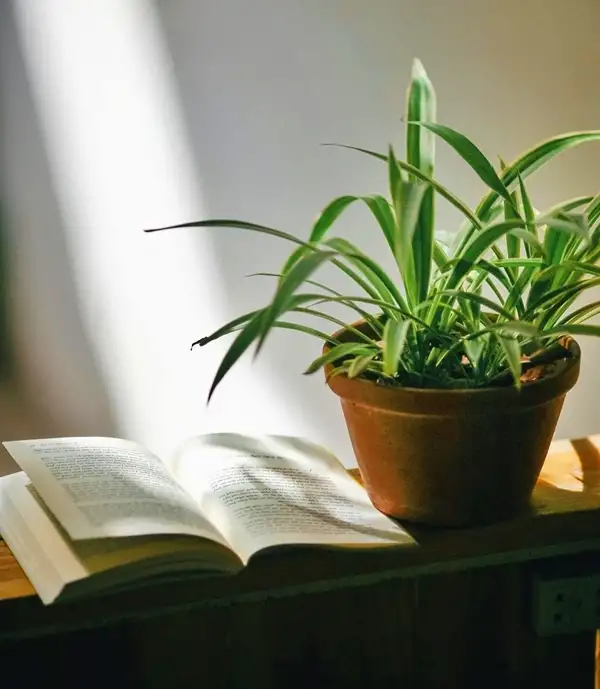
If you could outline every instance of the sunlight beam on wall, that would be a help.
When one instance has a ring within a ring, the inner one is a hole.
[[[268,381],[258,381],[242,366],[237,373],[236,398],[221,396],[208,412],[203,405],[208,386],[225,346],[217,344],[201,355],[189,353],[189,344],[233,316],[219,294],[220,276],[215,271],[209,234],[199,252],[197,239],[187,230],[169,235],[143,235],[141,228],[207,216],[200,177],[195,169],[179,110],[169,60],[151,2],[139,0],[15,0],[14,5],[22,45],[67,237],[83,318],[103,371],[106,387],[123,433],[147,443],[156,452],[166,452],[188,434],[210,430],[271,430],[284,422]]]

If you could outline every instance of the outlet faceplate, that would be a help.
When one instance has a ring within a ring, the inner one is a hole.
[[[600,575],[589,576],[554,578],[535,578],[533,589],[533,620],[536,633],[541,636],[564,634],[595,630],[600,628]]]

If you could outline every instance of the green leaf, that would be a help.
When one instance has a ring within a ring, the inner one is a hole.
[[[202,337],[191,345],[192,348],[197,345],[203,347],[211,342],[229,334],[233,332],[246,323],[254,318],[258,314],[264,310],[260,310],[255,310],[238,317],[230,321],[218,329],[208,336]]]
[[[506,337],[498,333],[494,333],[496,338],[504,352],[508,366],[513,378],[516,389],[520,389],[521,385],[520,377],[522,368],[521,363],[521,348],[518,340],[511,337]]]
[[[350,299],[346,297],[339,292],[320,282],[312,280],[307,280],[306,283],[321,289],[338,297],[342,297],[341,304],[353,310],[362,317],[361,318],[367,322],[374,332],[381,335],[384,332],[379,317],[368,312],[361,308]],[[280,277],[280,275],[274,275],[274,277]]]
[[[482,255],[489,249],[493,248],[493,243],[509,232],[519,232],[519,236],[526,242],[532,244],[538,251],[542,248],[535,236],[528,232],[518,229],[525,222],[521,219],[517,218],[491,224],[479,233],[472,236],[470,241],[462,250],[462,254],[457,254],[456,265],[449,277],[446,284],[446,289],[453,289],[459,285],[464,276],[468,274]],[[513,290],[512,295],[518,297],[516,304],[520,314],[524,309],[520,294]],[[525,286],[529,283],[529,277],[523,282],[518,283]],[[514,282],[514,274],[509,271],[509,276]],[[493,282],[489,285],[494,288]],[[481,260],[480,264],[485,265]]]
[[[543,293],[535,302],[530,305],[528,300],[527,311],[524,317],[529,320],[539,314],[541,308],[544,307],[544,312],[547,313],[563,304],[565,300],[569,300],[580,295],[587,290],[600,285],[600,278],[592,278],[578,282],[573,285],[565,285],[555,289]]]
[[[527,191],[523,179],[519,173],[517,176],[523,209],[526,223],[526,227],[529,232],[538,239],[537,227],[535,221],[536,214]]]
[[[277,237],[305,247],[312,247],[309,243],[305,242],[290,234],[279,230],[258,224],[228,219],[216,219],[212,220],[196,221],[162,227],[158,228],[146,229],[143,231],[149,233],[163,231],[174,229],[198,227],[205,228],[211,228],[224,227],[247,230],[265,234]]]
[[[583,238],[588,247],[590,239],[586,222],[577,222],[573,216],[568,217],[562,214],[556,218],[551,216],[546,219],[547,225],[544,247],[545,259],[550,266],[562,264],[567,257],[573,254],[579,243],[579,237]],[[550,272],[544,270],[537,276],[537,280],[532,286],[528,301],[532,303],[548,290],[561,286],[567,277],[563,272],[564,279],[558,272]]]
[[[361,375],[369,366],[373,361],[373,359],[379,354],[376,352],[372,352],[374,353],[367,354],[354,358],[351,362],[348,368],[347,374],[349,378],[355,378]]]
[[[217,387],[224,377],[255,340],[257,339],[261,332],[261,325],[264,311],[262,310],[255,314],[239,333],[225,354],[218,368],[210,388],[207,401],[209,403]]]
[[[395,226],[393,214],[387,199],[379,194],[369,196],[343,196],[334,200],[326,207],[317,220],[310,234],[309,242],[315,244],[321,241],[344,210],[356,201],[362,201],[369,209],[377,221],[390,248],[394,252],[395,248],[394,241]],[[304,255],[311,250],[308,246],[299,246],[288,258],[282,270],[284,274]]]
[[[559,217],[547,216],[539,219],[538,223],[543,223],[547,225],[546,235],[544,245],[544,253],[547,259],[550,264],[556,264],[561,263],[568,240],[568,234],[580,236],[589,247],[591,240],[588,227],[584,222],[576,222],[573,217],[569,218],[565,216]]]
[[[530,279],[530,288],[527,300],[527,309],[529,313],[536,308],[535,306],[538,302],[550,289],[552,282],[553,276],[546,273],[547,268],[544,268],[531,278]],[[547,262],[544,263],[547,267]],[[523,285],[524,288],[527,285]]]
[[[514,283],[505,301],[505,308],[510,312],[517,307],[520,316],[523,315],[525,308],[523,305],[522,297],[526,289],[530,285],[533,276],[536,269],[532,267],[525,267]]]
[[[411,291],[413,301],[421,302],[427,298],[431,276],[432,260],[434,249],[434,220],[435,200],[433,187],[429,186],[423,193],[410,249],[411,259],[404,258],[404,275],[411,281],[414,274],[414,287]],[[420,61],[415,58],[407,97],[407,120],[434,122],[436,117],[436,101],[434,89]],[[407,124],[407,163],[416,168],[429,178],[433,175],[435,152],[435,137],[428,131],[414,124]],[[415,182],[419,177],[410,174],[410,181]],[[405,246],[402,252],[409,252],[409,247]]]
[[[504,209],[504,216],[506,220],[520,218],[518,193],[514,192],[510,194],[510,200],[504,199],[503,203]],[[520,246],[519,235],[512,232],[506,236],[507,252],[509,258],[516,258],[520,257]],[[518,271],[512,268],[508,271],[514,279],[517,277]],[[502,172],[506,169],[506,165],[500,157],[500,163]],[[526,243],[525,248],[529,257],[529,247]]]
[[[541,258],[514,258],[512,259],[497,259],[489,261],[491,264],[498,267],[506,267],[525,268],[529,267],[534,268],[542,268],[544,264]]]
[[[599,194],[590,200],[589,204],[585,211],[588,221],[589,227],[593,228],[592,235],[592,242],[593,246],[597,246],[600,242],[600,223],[596,224],[600,217],[600,194]]]
[[[600,337],[600,326],[596,325],[570,324],[563,324],[544,332],[544,336],[553,335],[567,335],[576,336],[578,335]]]
[[[578,309],[568,314],[562,322],[557,325],[562,325],[571,323],[573,324],[580,323],[594,317],[600,313],[600,301],[595,301],[581,307]]]
[[[539,275],[539,279],[543,278],[552,277],[558,273],[563,272],[567,274],[574,274],[572,273],[600,276],[600,266],[592,265],[584,262],[570,261],[566,261],[560,264],[549,266],[542,271]]]
[[[368,207],[380,226],[388,244],[393,253],[395,253],[395,223],[393,213],[389,203],[383,196],[376,195],[360,197]]]
[[[467,356],[474,368],[477,368],[486,343],[481,339],[464,340],[464,349]]]
[[[526,246],[533,247],[537,255],[543,257],[545,256],[545,251],[544,247],[538,238],[536,234],[532,233],[529,229],[516,228],[518,229],[511,230],[507,235],[507,240],[511,237],[522,239]]]
[[[445,290],[439,294],[445,296],[451,296],[455,298],[459,301],[471,302],[480,306],[483,306],[500,315],[509,320],[513,320],[513,314],[511,313],[495,302],[479,294],[458,290]]]
[[[307,280],[306,283],[318,287],[333,295],[344,298],[339,302],[343,305],[355,311],[371,327],[374,332],[380,335],[384,332],[379,317],[361,308],[354,302],[335,290],[322,283],[311,280]]]
[[[568,307],[573,300],[578,297],[580,292],[589,288],[585,286],[589,281],[578,280],[578,276],[589,275],[600,277],[600,267],[591,264],[574,261],[565,261],[558,265],[549,266],[538,274],[530,292],[530,298],[532,306],[527,308],[536,309],[549,296],[556,297],[557,301],[553,304],[551,312],[546,314],[543,320],[547,323],[561,316],[564,309]],[[556,285],[553,290],[549,288]]]
[[[394,283],[380,265],[368,256],[362,252],[350,242],[342,238],[333,238],[325,241],[326,245],[345,257],[355,266],[361,270],[365,276],[378,291],[380,295],[394,301],[403,308],[407,308],[406,302]]]
[[[197,227],[228,227],[252,231],[278,237],[307,248],[312,252],[318,251],[316,247],[289,234],[276,229],[251,223],[234,220],[220,220],[215,220],[198,221],[148,230],[144,230],[147,232],[154,232],[178,228]],[[377,291],[370,288],[368,283],[363,280],[350,268],[344,265],[335,258],[331,260],[332,264],[343,271],[365,290],[372,297],[380,296]],[[353,261],[356,266],[358,264],[364,267],[365,260],[360,261]],[[402,298],[397,289],[396,294]]]
[[[571,212],[580,208],[592,202],[593,197],[588,195],[572,198],[555,205],[545,213],[541,214],[541,217],[561,217],[561,215],[566,213],[568,217]],[[566,243],[564,253],[565,257],[570,257],[579,246],[578,236],[572,235]],[[588,247],[588,243],[584,248],[580,249],[580,254],[583,254]],[[593,247],[595,241],[593,232],[591,235],[591,243]],[[588,217],[587,227],[592,227]],[[583,212],[587,217],[587,209]]]
[[[512,283],[511,278],[502,272],[501,268],[505,263],[509,268],[517,265],[510,262],[516,262],[528,259],[502,259],[492,260],[480,259],[472,265],[470,271],[476,271],[479,273],[472,286],[473,289],[487,281],[491,284],[490,278],[494,276],[505,289],[510,290]],[[447,260],[444,273],[448,272],[452,267],[457,265],[464,259],[456,258]]]
[[[398,240],[396,244],[396,261],[401,271],[406,291],[410,301],[413,305],[418,298],[413,255],[413,239],[417,225],[421,204],[426,187],[421,182],[401,182],[395,202],[395,209],[398,228]]]
[[[561,152],[585,143],[600,140],[600,131],[588,131],[563,134],[544,141],[532,148],[508,165],[502,176],[502,182],[508,190],[518,179],[518,175],[525,179],[552,159]],[[463,247],[477,227],[481,225],[481,220],[486,220],[490,212],[501,194],[492,189],[482,200],[475,211],[476,216],[480,219],[479,224],[475,224],[465,232],[459,250]]]
[[[329,203],[319,216],[312,229],[309,241],[313,243],[319,242],[331,226],[340,215],[349,205],[358,200],[357,196],[346,195],[338,198]]]
[[[248,313],[234,319],[211,334],[194,342],[192,346],[204,346],[217,339],[238,330],[240,325],[244,325],[256,315],[260,313],[264,313],[267,309],[260,309]],[[303,304],[311,302],[321,302],[328,299],[325,295],[317,293],[294,295],[289,306],[289,310],[295,310]],[[255,275],[262,275],[274,277],[280,277],[280,274],[259,273]],[[353,299],[341,296],[336,302],[344,303],[344,301]],[[327,287],[307,279],[306,284],[316,284],[320,287]]]
[[[315,244],[320,241],[340,215],[347,207],[358,199],[358,197],[346,195],[337,198],[330,202],[321,213],[314,224],[309,237],[309,242]],[[281,272],[285,275],[303,254],[304,256],[308,250],[304,247],[300,247],[289,256]]]
[[[347,260],[358,267],[358,269],[366,276],[364,278],[350,266],[346,265],[343,261],[336,259],[332,259],[332,264],[344,273],[366,293],[372,298],[380,298],[379,292],[369,282],[372,276],[372,271],[370,271],[360,262],[351,258]]]
[[[416,299],[419,303],[427,298],[431,277],[432,259],[437,262],[439,253],[436,258],[436,243],[434,238],[435,230],[435,202],[434,191],[432,187],[427,187],[423,194],[416,231],[413,237],[412,249],[417,287]]]
[[[430,177],[414,166],[401,160],[396,161],[401,169],[433,187],[437,193],[448,201],[452,205],[460,211],[476,228],[480,228],[482,224],[476,214],[460,199],[444,186],[436,180]],[[358,147],[348,145],[333,143],[327,143],[323,146],[332,146],[360,152],[388,163],[388,158],[386,155]]]
[[[508,322],[496,323],[489,327],[491,331],[495,331],[501,334],[519,335],[524,336],[530,339],[537,339],[544,335],[537,327],[530,323],[520,320],[513,320]]]
[[[526,152],[508,166],[503,176],[503,182],[507,188],[514,183],[519,175],[524,179],[544,165],[557,155],[564,151],[587,142],[600,141],[600,130],[591,130],[561,134],[542,142]]]
[[[509,258],[518,258],[520,255],[520,246],[519,235],[515,233],[517,231],[513,231],[508,233],[506,237],[507,247],[507,253]],[[515,213],[511,213],[505,212],[505,218],[514,218],[518,217]]]
[[[600,193],[590,200],[588,205],[585,210],[590,226],[595,224],[600,217]]]
[[[333,345],[339,343],[332,335],[306,325],[292,322],[278,321],[273,326],[274,328],[281,329],[286,329],[301,332]],[[239,327],[233,330],[240,330],[243,328]]]
[[[523,220],[515,219],[492,224],[474,235],[457,258],[457,264],[454,268],[447,282],[446,289],[452,289],[458,286],[463,277],[470,271],[474,263],[502,237],[510,231],[523,225]]]
[[[301,313],[323,319],[335,324],[339,327],[344,329],[349,332],[353,333],[358,339],[370,344],[374,343],[370,337],[352,325],[341,319],[335,317],[327,313],[311,307],[297,307],[292,310],[296,313]]]
[[[508,201],[512,202],[509,192],[497,174],[493,166],[476,145],[472,142],[464,135],[449,127],[437,123],[427,122],[414,123],[429,130],[441,138],[447,143],[463,158],[482,180],[486,185]]]
[[[510,291],[512,284],[510,277],[508,276],[497,266],[495,261],[488,261],[484,259],[481,259],[472,267],[480,273],[471,289],[480,285],[487,281],[490,286],[494,283],[489,279],[493,276],[507,291]],[[499,301],[503,300],[501,296],[499,296]]]
[[[313,361],[306,370],[304,375],[309,375],[317,371],[328,363],[334,363],[340,359],[349,356],[359,356],[370,352],[365,344],[357,343],[341,343],[336,345]]]
[[[399,202],[398,201],[401,191],[401,187],[403,180],[402,172],[399,166],[391,144],[388,151],[388,171],[390,196],[394,205],[397,206]]]
[[[292,304],[294,293],[308,278],[316,269],[337,255],[332,251],[316,251],[301,258],[282,279],[279,284],[270,305],[266,309],[262,323],[261,332],[256,351],[258,355],[273,324]]]
[[[439,270],[443,272],[448,264],[449,259],[447,255],[439,242],[434,240],[433,247],[433,258]]]
[[[435,199],[433,187],[429,186],[424,192],[420,204],[419,212],[410,249],[412,261],[405,260],[405,274],[414,273],[415,288],[411,291],[413,301],[422,303],[427,297],[431,275],[431,265],[434,251],[435,211]],[[408,105],[406,119],[410,122],[435,122],[436,114],[435,91],[420,61],[416,59],[413,63],[413,68],[407,96]],[[435,136],[427,130],[415,124],[408,124],[406,130],[406,161],[429,177],[433,175],[435,156]],[[410,181],[415,182],[418,178],[411,174]],[[407,245],[403,251],[410,250]]]
[[[436,304],[436,308],[447,312],[455,316],[453,323],[455,324],[459,324],[464,326],[467,320],[465,317],[465,313],[449,305],[448,303],[442,302],[437,303],[435,299],[429,299],[419,304],[416,311],[420,311],[425,309],[432,304]]]
[[[593,199],[593,197],[589,195],[585,195],[572,198],[561,202],[553,206],[545,212],[540,214],[542,217],[555,216],[563,212],[569,213],[580,208],[585,205],[589,204]]]
[[[591,249],[593,245],[593,238],[591,239],[592,243],[590,246],[586,246],[584,242],[582,243],[580,239],[577,235],[572,235],[568,237],[567,244],[563,254],[565,260],[577,259],[581,251],[585,251]]]
[[[346,362],[334,368],[326,375],[326,380],[328,383],[330,379],[340,375],[347,374],[349,367],[349,363]]]
[[[323,297],[319,299],[322,295],[316,295],[315,304],[320,303],[338,303],[346,301],[350,301],[358,303],[369,304],[377,306],[383,311],[389,311],[400,315],[413,321],[426,331],[439,338],[443,337],[443,334],[432,327],[426,322],[412,313],[398,306],[392,302],[386,302],[380,299],[356,296],[340,297]],[[313,301],[315,295],[297,295],[298,300],[304,297]]]
[[[410,320],[397,320],[389,319],[385,325],[383,339],[383,369],[386,374],[391,376],[396,374],[398,370],[399,361],[407,339],[408,330],[411,324]]]
[[[334,345],[338,343],[336,339],[332,337],[332,335],[306,325],[292,322],[282,321],[278,321],[272,326],[275,328],[286,329],[301,332],[316,338],[321,341],[329,343]]]
[[[407,140],[406,145],[407,161],[427,175],[432,176],[434,167],[435,147],[435,140],[431,133],[410,122],[436,122],[436,100],[434,88],[426,73],[420,60],[414,59],[410,83],[407,95],[407,119],[409,123],[407,127]]]
[[[465,218],[455,235],[452,247],[453,251],[452,253],[456,253],[466,242],[474,232],[504,217],[504,201],[496,195],[496,201],[482,220],[478,218],[478,224],[474,224],[469,218]]]

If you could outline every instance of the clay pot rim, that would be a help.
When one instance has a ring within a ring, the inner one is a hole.
[[[492,386],[480,388],[423,388],[400,386],[384,386],[364,378],[350,379],[344,374],[330,378],[329,374],[334,369],[330,363],[325,366],[325,373],[328,385],[334,393],[343,398],[352,400],[364,405],[402,411],[410,407],[417,413],[421,407],[424,413],[429,413],[439,405],[440,411],[449,404],[455,405],[455,412],[466,407],[473,411],[483,411],[491,404],[496,405],[504,401],[523,407],[541,404],[552,398],[565,393],[574,386],[578,378],[581,355],[581,350],[575,339],[569,337],[565,339],[564,346],[572,353],[572,357],[559,360],[562,365],[548,375],[535,381],[525,382],[519,390],[513,386]],[[344,339],[350,333],[345,327],[332,334],[337,339]],[[364,320],[360,320],[353,324],[354,328],[366,326]],[[326,342],[323,347],[324,353],[331,347]]]

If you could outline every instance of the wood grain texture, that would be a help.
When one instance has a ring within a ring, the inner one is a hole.
[[[12,672],[15,686],[35,686],[23,680],[35,676],[35,667],[43,667],[44,680],[64,689],[79,689],[83,676],[87,686],[142,687],[149,689],[196,689],[203,686],[219,689],[351,689],[403,687],[410,689],[592,689],[594,668],[594,633],[540,639],[534,634],[530,617],[530,581],[535,563],[521,563],[461,572],[393,580],[358,589],[346,588],[285,598],[272,598],[213,608],[184,610],[75,633],[64,633],[18,642],[0,642],[0,658],[6,658],[10,667],[19,660],[25,670]],[[88,681],[87,668],[94,668]]]
[[[29,582],[23,571],[2,539],[0,537],[0,601],[9,599],[34,595],[35,591]]]
[[[285,687],[289,689],[393,686],[414,687],[412,635],[413,589],[408,582],[389,582],[385,585],[350,593],[346,590],[242,604],[210,612],[208,617],[201,617],[189,611],[160,620],[139,622],[129,626],[132,662],[137,667],[144,667],[146,658],[154,659],[142,672],[140,684],[153,689],[169,686],[186,687],[208,686],[220,689],[235,687]],[[181,658],[197,655],[200,649],[207,649],[199,663],[181,663]],[[161,632],[168,624],[170,643],[165,645]]]

